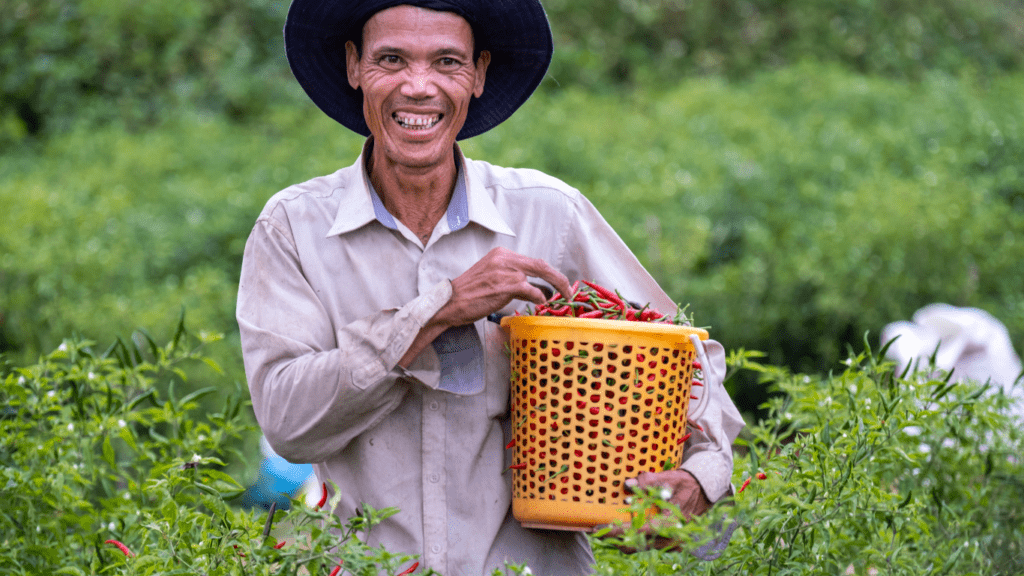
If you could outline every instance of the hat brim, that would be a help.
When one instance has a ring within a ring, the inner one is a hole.
[[[359,38],[360,27],[376,12],[398,5],[410,5],[459,13],[469,21],[481,48],[490,51],[491,60],[488,66],[483,94],[470,102],[465,123],[456,138],[462,140],[486,132],[508,118],[529,98],[546,74],[553,51],[551,31],[544,9],[537,0],[354,0],[292,0],[284,30],[286,54],[293,74],[312,101],[327,115],[358,134],[369,136],[370,132],[364,118],[362,92],[349,86],[346,69],[345,41]]]

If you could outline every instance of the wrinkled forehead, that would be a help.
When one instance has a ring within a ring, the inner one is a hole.
[[[467,38],[473,48],[473,59],[478,58],[481,48],[481,41],[471,21],[464,12],[447,3],[437,2],[422,2],[426,5],[400,4],[384,8],[369,15],[356,29],[358,37],[353,39],[361,54],[368,37],[389,33],[414,32],[417,28],[434,33],[448,33],[454,35],[467,34]]]

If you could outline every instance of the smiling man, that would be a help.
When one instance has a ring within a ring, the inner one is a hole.
[[[354,165],[278,192],[266,205],[250,235],[243,260],[237,311],[247,376],[256,418],[274,451],[292,462],[313,463],[317,478],[339,488],[335,514],[349,518],[361,504],[402,509],[368,534],[370,544],[421,556],[421,564],[446,575],[481,575],[510,563],[527,563],[536,575],[589,574],[594,560],[582,533],[526,529],[511,517],[511,483],[505,446],[509,436],[509,361],[503,350],[508,337],[485,317],[493,313],[510,314],[545,300],[539,283],[567,294],[570,278],[593,280],[667,312],[675,307],[588,200],[563,182],[533,170],[501,168],[464,157],[455,141],[482,133],[507,119],[527,100],[546,73],[553,47],[545,13],[536,0],[362,0],[294,0],[284,30],[291,70],[312,100],[332,118],[368,139]],[[709,405],[687,445],[681,470],[642,474],[635,483],[666,487],[686,514],[699,514],[731,491],[731,444],[743,423],[716,375],[724,373],[724,352],[717,342],[706,343]]]

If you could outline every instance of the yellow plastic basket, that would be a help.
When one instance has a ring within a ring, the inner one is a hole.
[[[511,397],[513,484],[513,516],[526,527],[584,531],[620,520],[629,520],[623,481],[644,472],[677,468],[681,462],[696,352],[689,336],[708,339],[707,331],[690,327],[631,321],[533,316],[505,316],[501,323],[510,333],[512,382]]]

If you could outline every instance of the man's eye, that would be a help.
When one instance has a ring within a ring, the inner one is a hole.
[[[459,65],[459,61],[453,58],[449,57],[445,57],[440,59],[439,63],[445,67],[451,67]]]
[[[400,64],[401,60],[397,55],[386,55],[380,58],[380,62],[383,64],[395,65]]]

